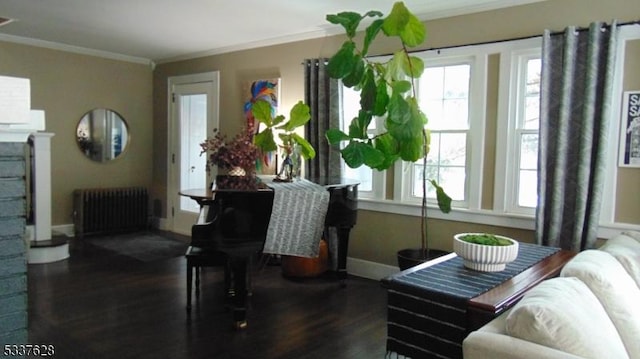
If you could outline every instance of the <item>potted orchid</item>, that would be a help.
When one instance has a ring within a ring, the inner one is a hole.
[[[226,170],[228,175],[246,176],[244,175],[254,176],[256,171],[255,163],[260,153],[259,149],[253,142],[253,129],[248,125],[243,131],[239,133],[231,139],[227,141],[227,136],[216,129],[213,130],[214,136],[208,138],[200,144],[201,148],[201,154],[208,153],[207,169],[209,172],[212,166],[216,166],[221,169]]]

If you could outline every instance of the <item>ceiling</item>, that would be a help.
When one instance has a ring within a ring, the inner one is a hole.
[[[189,0],[185,1],[175,0],[1,0],[0,5],[0,17],[14,19],[0,27],[0,40],[25,43],[113,57],[120,57],[143,62],[162,62],[186,58],[227,52],[254,47],[320,37],[337,33],[340,29],[326,22],[325,15],[342,11],[354,11],[363,13],[374,8],[388,14],[395,0]],[[423,20],[469,13],[536,2],[541,0],[403,0],[408,8]]]

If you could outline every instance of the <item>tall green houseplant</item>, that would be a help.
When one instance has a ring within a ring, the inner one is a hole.
[[[421,76],[424,70],[424,63],[420,58],[411,55],[409,49],[422,45],[426,37],[426,30],[424,24],[400,2],[396,2],[389,15],[385,17],[380,11],[370,11],[362,15],[355,12],[343,12],[326,16],[330,23],[340,25],[344,28],[347,39],[329,61],[328,66],[329,75],[333,78],[342,80],[343,85],[360,90],[360,109],[357,117],[353,118],[346,133],[339,129],[329,129],[325,135],[331,145],[347,142],[340,152],[347,165],[354,168],[364,165],[373,169],[382,170],[388,169],[398,160],[413,162],[423,159],[423,178],[426,178],[426,160],[429,150],[430,133],[426,128],[428,120],[418,104],[416,93],[415,80]],[[400,40],[400,48],[385,62],[371,62],[367,57],[370,46],[380,34]],[[429,252],[426,225],[426,181],[423,181],[422,194],[421,248],[425,256]],[[435,180],[428,180],[436,189],[438,205],[445,214],[451,210],[451,199],[438,184]],[[367,133],[367,128],[374,117],[384,117],[384,128],[377,134],[372,136]],[[356,41],[356,33],[361,21],[369,17],[375,19],[366,28],[361,42]]]

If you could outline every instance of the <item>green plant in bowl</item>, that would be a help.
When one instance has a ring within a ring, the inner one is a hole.
[[[483,245],[496,246],[508,246],[513,244],[513,242],[503,238],[500,238],[492,234],[469,234],[459,238],[466,242]]]

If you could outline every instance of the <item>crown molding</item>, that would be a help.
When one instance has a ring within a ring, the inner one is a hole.
[[[71,45],[54,42],[5,34],[0,34],[0,41],[15,43],[51,49],[80,54],[128,62],[148,65],[154,68],[154,62],[150,59],[115,53]]]

